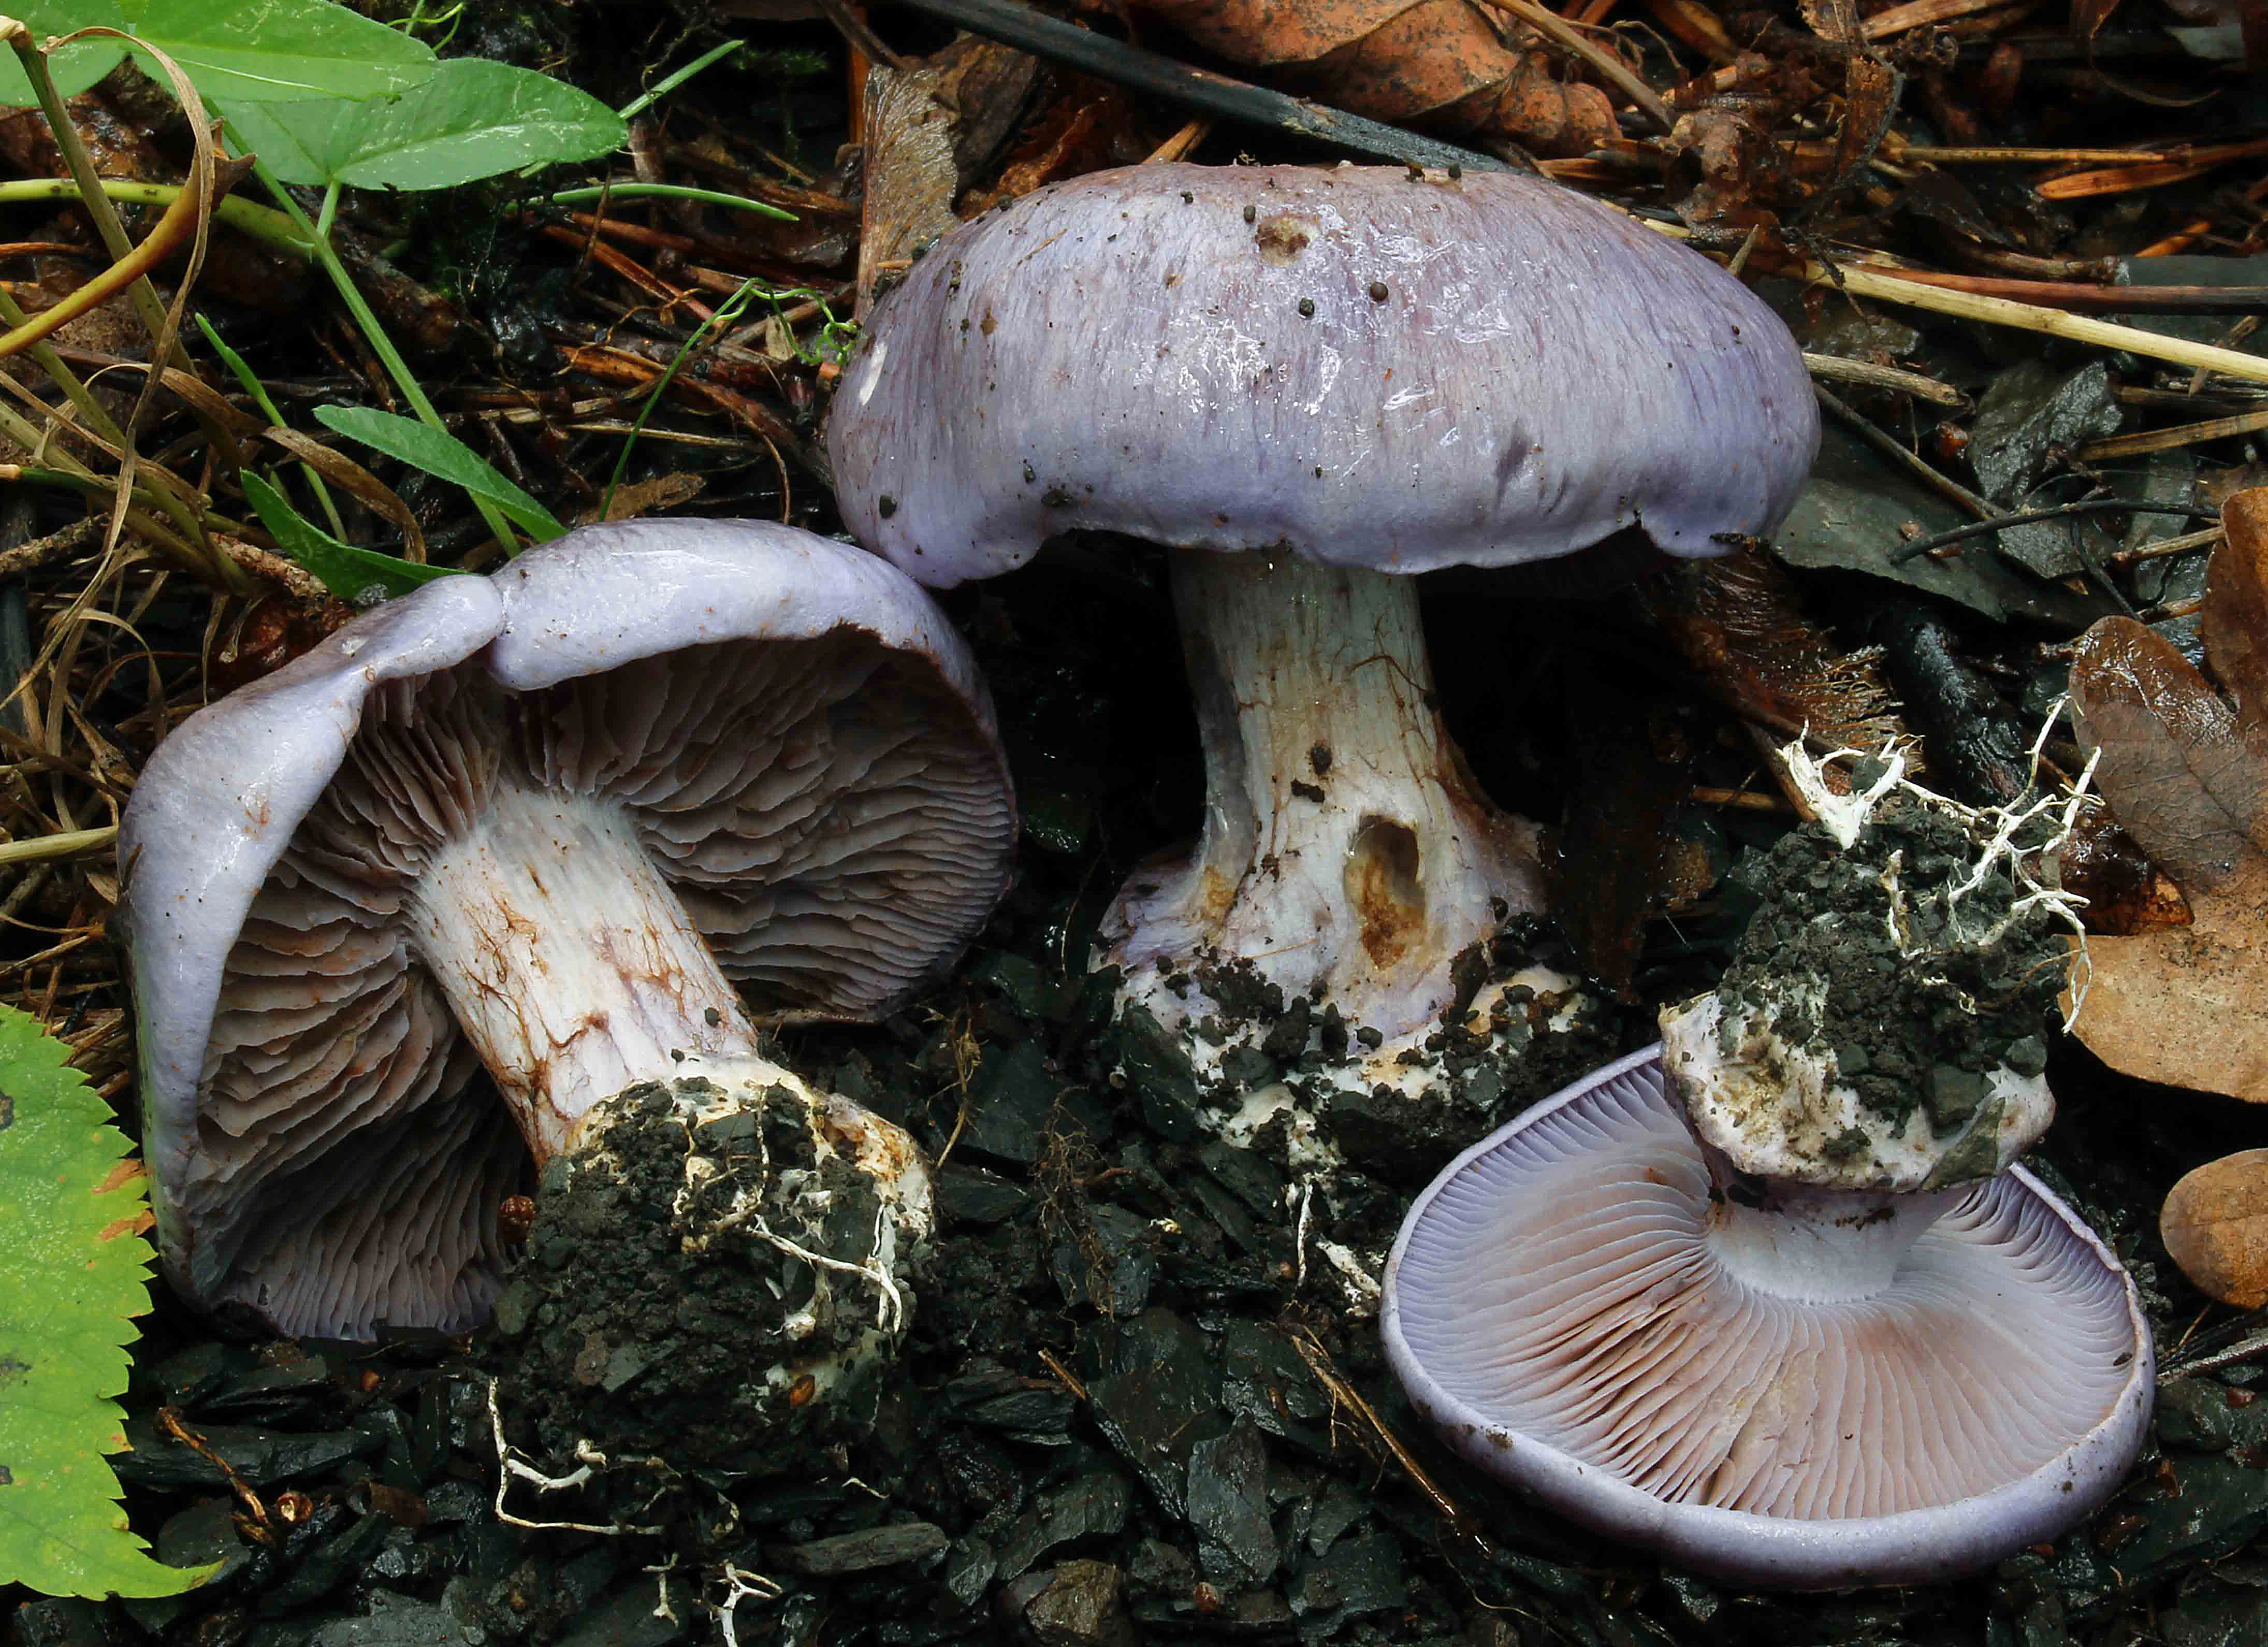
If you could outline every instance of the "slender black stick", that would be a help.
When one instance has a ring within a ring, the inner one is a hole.
[[[2058,519],[2081,513],[2122,512],[2184,516],[2197,520],[2219,521],[2218,513],[2186,506],[2161,504],[2112,499],[2082,500],[2025,511],[1969,524],[1904,543],[1888,554],[1892,564],[1903,564],[1941,547],[2013,527]]]
[[[946,19],[968,31],[1140,92],[1161,98],[1205,114],[1289,133],[1358,153],[1412,166],[1494,172],[1515,169],[1501,159],[1406,132],[1398,128],[1220,76],[1047,15],[1014,0],[899,0],[908,8]]]

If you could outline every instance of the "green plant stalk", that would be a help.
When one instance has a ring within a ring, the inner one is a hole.
[[[97,475],[59,456],[48,466],[0,464],[0,482],[57,486],[110,503],[116,498],[115,482]],[[195,551],[149,512],[129,506],[126,514],[128,526],[192,566],[198,564]],[[0,431],[15,435],[4,409],[0,409]]]
[[[696,353],[703,341],[712,330],[720,331],[736,322],[758,293],[758,277],[749,277],[690,334],[655,381],[623,443],[608,482],[596,518],[603,521],[609,518],[612,501],[636,443],[681,368]]]
[[[7,38],[21,63],[84,206],[114,261],[126,258],[134,247],[47,68],[44,52],[31,40],[29,31],[19,25]],[[165,335],[166,308],[147,277],[136,281],[129,296],[153,340]],[[173,365],[189,371],[190,359],[176,337]]]
[[[274,248],[306,259],[312,252],[285,214],[232,196],[222,198],[214,208],[214,218]],[[0,205],[81,198],[80,188],[72,179],[35,178],[0,181]],[[143,182],[120,179],[101,179],[100,192],[110,200],[129,204],[170,206],[181,192],[180,185]]]
[[[5,38],[18,55],[85,208],[114,260],[123,260],[134,248],[48,69],[44,52],[31,40],[29,30],[12,18]],[[186,562],[233,593],[245,594],[252,588],[251,578],[209,543],[202,522],[185,500],[175,499],[167,510],[186,530]],[[145,275],[129,287],[129,295],[154,345],[166,336],[166,309]],[[175,335],[166,364],[194,371],[185,347]],[[198,417],[222,451],[233,451],[233,442],[200,413]],[[162,497],[171,491],[161,484],[152,490]]]
[[[421,29],[431,30],[446,26],[446,31],[436,43],[436,48],[446,47],[453,39],[465,10],[464,0],[460,0],[435,16],[426,17],[424,0],[416,0],[411,15],[394,24],[406,34],[415,36]]]
[[[115,824],[0,843],[0,866],[69,856],[113,846],[119,831]]]
[[[794,213],[762,202],[720,191],[676,185],[630,182],[572,188],[545,196],[549,203],[563,206],[579,205],[606,200],[654,198],[683,200],[727,207],[784,221],[796,221]]]
[[[123,452],[127,439],[114,420],[50,344],[42,342],[31,345],[25,352],[47,373],[85,417],[88,428],[99,438]],[[173,521],[186,543],[202,544],[205,536],[196,510],[163,471],[136,467],[136,494],[148,499]],[[0,319],[11,328],[26,323],[29,318],[4,287],[0,287]],[[200,572],[207,570],[196,554],[190,553],[187,564]]]
[[[816,307],[821,315],[821,337],[833,343],[839,353],[847,350],[858,328],[858,321],[836,320],[825,295],[814,287],[771,289],[759,294],[769,302],[777,316],[783,314],[783,305],[790,301],[807,302]],[[790,341],[799,358],[810,365],[822,365],[828,357],[815,347],[807,349],[794,339],[791,331]]]
[[[266,389],[265,385],[238,352],[229,346],[202,314],[195,317],[199,328],[215,351],[272,426],[284,426],[284,418]],[[335,535],[343,539],[347,535],[333,497],[320,473],[304,459],[298,465],[313,493],[320,504]]]
[[[633,119],[681,85],[718,61],[740,50],[747,42],[733,39],[713,48],[681,68],[674,71],[641,95],[616,111],[626,122]]]
[[[420,420],[439,432],[447,432],[445,423],[324,235],[320,233],[284,184],[255,157],[254,173],[309,240],[316,263],[321,268],[404,398]],[[501,513],[488,500],[470,492],[467,494],[491,533],[508,553],[517,551],[519,541]],[[339,188],[335,181],[326,196],[326,217],[331,211]]]
[[[615,112],[626,123],[701,71],[723,58],[742,49],[744,42],[735,40],[714,47]],[[521,168],[517,174],[523,179],[535,178],[556,163],[549,160],[541,160]],[[774,210],[727,196],[717,196],[718,203],[742,205],[760,211]]]
[[[130,247],[127,255],[101,269],[19,328],[0,337],[0,358],[10,357],[54,333],[133,286],[163,263],[172,253],[195,237],[201,228],[201,196],[184,191],[139,243]]]

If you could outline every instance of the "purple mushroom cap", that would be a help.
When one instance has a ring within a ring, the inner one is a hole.
[[[266,679],[195,714],[155,750],[122,824],[122,916],[136,1002],[146,1151],[166,1274],[194,1304],[244,1310],[277,1331],[360,1339],[384,1326],[465,1330],[482,1319],[502,1282],[498,1204],[573,1134],[580,1112],[658,1048],[733,1056],[752,1046],[732,985],[784,1016],[865,1016],[884,1010],[952,961],[1005,887],[1015,818],[989,700],[963,647],[920,588],[859,550],[780,526],[687,521],[587,528],[524,555],[493,578],[446,578],[374,609]],[[463,900],[508,845],[541,848],[487,899]],[[555,937],[537,930],[546,900],[592,911],[587,929]]]
[[[1889,1284],[1866,1296],[1810,1296],[1756,1286],[1718,1237],[1727,1212],[1654,1048],[1597,1071],[1464,1152],[1413,1206],[1388,1262],[1382,1325],[1388,1355],[1416,1407],[1476,1466],[1514,1482],[1571,1518],[1720,1578],[1782,1588],[1813,1589],[1942,1580],[2056,1536],[2101,1505],[2123,1478],[2146,1430],[2154,1361],[2132,1281],[2069,1208],[2020,1168],[1977,1183],[1911,1245]]]
[[[1195,1026],[1239,1023],[1207,978],[1246,973],[1378,1036],[1348,1083],[1422,1088],[1432,1077],[1402,1057],[1456,1000],[1455,959],[1543,900],[1531,830],[1483,796],[1440,722],[1412,573],[1457,565],[1489,568],[1569,554],[1622,532],[1690,557],[1772,528],[1793,502],[1818,445],[1818,415],[1799,349],[1771,310],[1723,270],[1600,203],[1537,179],[1501,173],[1454,177],[1392,168],[1143,165],[1045,188],[946,234],[873,308],[829,410],[828,445],[843,521],[861,543],[935,587],[1009,571],[1058,535],[1088,529],[1166,547],[1206,765],[1206,810],[1195,851],[1138,868],[1100,922],[1094,964],[1121,971],[1121,1003],[1185,1031],[1200,1072],[1216,1074],[1223,1045]]]
[[[1017,566],[1057,533],[1096,528],[1172,546],[1226,550],[1285,548],[1319,562],[1410,572],[1454,565],[1497,566],[1568,553],[1633,524],[1673,554],[1717,553],[1721,535],[1766,534],[1793,503],[1819,443],[1818,414],[1799,349],[1770,308],[1720,268],[1610,208],[1542,179],[1506,173],[1414,178],[1403,168],[1157,166],[1101,172],[1037,191],[946,235],[878,305],[837,392],[828,442],[844,521],[855,536],[929,585],[948,586]]]

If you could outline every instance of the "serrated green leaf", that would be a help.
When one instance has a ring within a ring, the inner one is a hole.
[[[205,97],[240,104],[380,97],[403,92],[432,74],[438,60],[424,43],[328,0],[24,0],[10,9],[41,42],[91,26],[128,32],[171,55]],[[108,72],[129,48],[126,41],[105,38],[76,42],[49,57],[49,72],[65,96],[87,88]],[[0,50],[0,106],[29,107],[37,100],[13,52]],[[135,53],[143,68],[163,82],[163,70],[146,52]]]
[[[362,606],[396,596],[438,578],[463,574],[453,569],[419,565],[395,557],[346,544],[305,519],[274,486],[255,474],[241,476],[246,496],[280,549],[319,579],[337,597]]]
[[[335,405],[316,408],[313,416],[324,426],[494,503],[507,519],[541,543],[560,535],[567,529],[545,507],[453,436],[414,419],[368,408]]]
[[[329,102],[241,107],[224,100],[223,111],[238,139],[288,184],[425,190],[453,187],[532,164],[588,159],[608,152],[626,141],[627,127],[615,111],[581,90],[537,72],[481,58],[446,60],[428,80],[399,97],[359,103]]]
[[[20,1583],[43,1593],[86,1597],[172,1595],[197,1585],[215,1569],[180,1569],[156,1562],[129,1528],[115,1475],[103,1457],[127,1445],[116,1399],[126,1387],[132,1318],[148,1310],[145,1175],[105,1103],[64,1060],[68,1051],[22,1010],[0,1005],[0,1584]]]

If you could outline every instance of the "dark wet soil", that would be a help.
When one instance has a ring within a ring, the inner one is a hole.
[[[1864,1105],[1896,1126],[1920,1108],[1941,1138],[1970,1124],[1986,1095],[1986,1075],[2004,1064],[2027,1077],[2042,1073],[2070,959],[2069,928],[2040,903],[2021,909],[2011,860],[2002,852],[1984,864],[1992,824],[1965,824],[1945,810],[1892,795],[1845,850],[1819,824],[1792,831],[1736,878],[1760,899],[1719,987],[1727,1001],[1784,1003],[1791,979],[1817,980],[1824,988],[1815,1013],[1782,1012],[1777,1033],[1790,1046],[1829,1055]]]
[[[916,1275],[896,1264],[880,1186],[845,1156],[820,1148],[822,1122],[809,1097],[783,1084],[753,1090],[696,1078],[633,1089],[599,1107],[580,1146],[546,1166],[524,1259],[497,1307],[485,1359],[498,1377],[503,1434],[550,1479],[592,1474],[575,1518],[603,1525],[667,1525],[701,1549],[713,1518],[732,1518],[699,1484],[703,1474],[810,1477],[840,1467],[836,1449],[872,1427],[894,1326],[915,1304]],[[554,1519],[550,1490],[536,1488],[531,1519]]]

